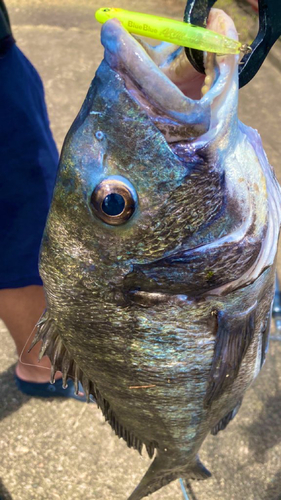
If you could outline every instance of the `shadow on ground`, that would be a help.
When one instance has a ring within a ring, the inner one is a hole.
[[[278,471],[275,476],[271,481],[269,485],[266,490],[266,495],[265,499],[267,500],[271,499],[272,500],[281,500],[281,495],[280,491],[281,487],[281,471]]]
[[[29,401],[30,397],[23,394],[16,387],[14,379],[14,375],[16,364],[12,364],[7,370],[0,374],[0,399],[1,403],[0,408],[0,421],[18,410],[24,404]],[[1,491],[1,484],[0,486],[0,493]]]
[[[11,495],[10,495],[8,491],[5,487],[0,477],[0,500],[13,500]]]

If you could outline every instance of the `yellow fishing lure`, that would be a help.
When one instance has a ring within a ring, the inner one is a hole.
[[[101,8],[96,11],[95,16],[100,23],[105,23],[107,20],[115,18],[121,22],[125,29],[132,33],[190,48],[221,54],[238,54],[241,50],[241,43],[237,41],[205,28],[199,27],[186,23],[166,18],[135,12],[128,11],[123,9],[115,8]]]

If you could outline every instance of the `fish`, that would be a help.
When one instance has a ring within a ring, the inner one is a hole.
[[[273,170],[269,164],[257,131],[241,123],[238,118],[238,56],[204,54],[205,75],[198,74],[186,59],[183,48],[166,42],[154,47],[127,32],[114,18],[102,26],[101,39],[105,52],[82,107],[65,139],[53,198],[41,246],[40,269],[46,295],[47,309],[38,324],[35,342],[42,342],[40,357],[47,355],[52,363],[51,382],[58,370],[62,372],[64,387],[70,377],[81,383],[88,398],[92,395],[116,435],[140,453],[145,449],[153,462],[128,500],[140,500],[178,478],[203,480],[211,476],[197,455],[208,433],[218,434],[237,414],[246,390],[258,374],[264,362],[268,345],[276,266],[276,255],[281,216],[280,208],[281,192]],[[212,9],[208,21],[209,28],[231,38],[237,38],[236,29],[231,19],[221,10]]]

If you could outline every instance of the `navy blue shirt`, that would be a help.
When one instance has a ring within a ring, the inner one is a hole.
[[[0,288],[10,288],[42,284],[38,270],[38,259],[41,240],[54,186],[58,162],[58,152],[50,128],[44,97],[43,85],[37,71],[14,43],[9,46],[4,55],[0,56],[0,213]]]

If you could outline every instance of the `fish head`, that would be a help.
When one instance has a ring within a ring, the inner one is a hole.
[[[40,271],[46,288],[48,301],[52,301],[53,293],[47,291],[58,281],[64,292],[73,295],[75,289],[86,289],[121,302],[128,291],[139,290],[180,294],[188,291],[176,277],[168,279],[170,258],[200,245],[205,237],[210,241],[223,231],[221,227],[206,232],[218,218],[226,203],[226,175],[231,178],[232,199],[238,192],[247,191],[246,184],[234,191],[237,174],[233,173],[233,158],[228,160],[238,141],[239,131],[237,115],[238,73],[238,55],[219,56],[205,54],[206,76],[197,73],[187,60],[184,49],[165,43],[153,47],[131,36],[117,20],[110,20],[103,26],[101,39],[105,49],[104,59],[97,71],[84,103],[66,138],[63,148],[55,191],[42,245]],[[208,27],[232,38],[238,37],[230,18],[220,10],[212,9]],[[166,258],[164,284],[151,273],[145,273],[145,267]],[[178,261],[178,274],[187,263]],[[226,232],[229,221],[223,221]]]

